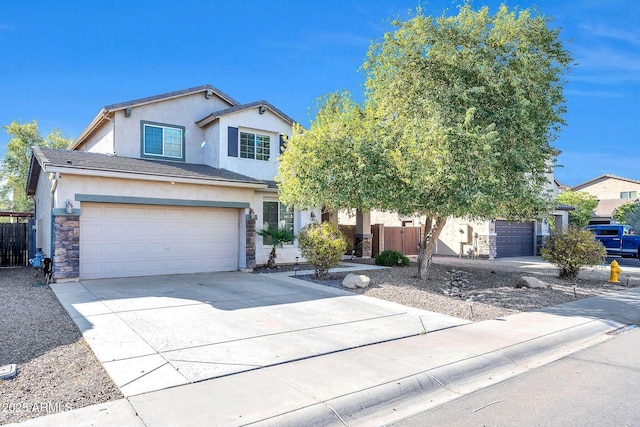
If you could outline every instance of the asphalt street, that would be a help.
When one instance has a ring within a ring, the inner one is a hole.
[[[550,364],[422,413],[413,416],[393,425],[395,426],[562,426],[640,426],[640,342],[640,327],[616,334],[608,341],[573,354]]]

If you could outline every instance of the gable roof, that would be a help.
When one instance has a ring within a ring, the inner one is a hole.
[[[264,107],[264,108],[269,110],[292,126],[294,123],[293,119],[265,100],[260,100],[245,104],[233,106],[232,107],[214,112],[199,120],[195,123],[200,127],[204,127],[223,116],[229,114],[254,108]]]
[[[601,181],[608,179],[613,179],[623,181],[632,182],[630,183],[640,184],[640,180],[636,180],[615,175],[609,174],[604,174],[595,178],[582,183],[572,187],[571,188],[572,191],[576,191],[595,183]]]
[[[75,149],[82,144],[87,137],[100,125],[109,120],[108,115],[116,111],[175,98],[186,96],[197,93],[210,91],[212,95],[216,95],[231,106],[238,106],[240,103],[225,93],[209,84],[203,85],[153,96],[141,98],[119,103],[113,104],[103,107],[91,122],[87,128],[85,128],[78,138],[68,147],[69,151]]]
[[[31,195],[35,194],[39,174],[42,169],[49,170],[63,168],[67,170],[109,172],[121,173],[135,175],[143,175],[160,177],[181,178],[220,182],[231,182],[250,185],[259,188],[267,186],[266,182],[223,169],[214,168],[207,165],[124,157],[82,151],[60,150],[38,147],[34,147],[27,183],[27,194]]]
[[[603,199],[598,201],[598,204],[594,211],[594,217],[611,217],[614,210],[625,203],[634,202],[630,199]]]

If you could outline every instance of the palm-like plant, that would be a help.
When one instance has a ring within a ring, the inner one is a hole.
[[[282,247],[286,243],[293,242],[295,238],[293,231],[278,228],[277,226],[269,225],[268,227],[257,232],[257,234],[265,238],[265,243],[270,243],[272,247],[267,264],[267,267],[271,269],[275,268],[277,255],[275,250]]]

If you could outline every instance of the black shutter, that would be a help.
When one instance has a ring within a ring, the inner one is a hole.
[[[279,141],[280,153],[284,152],[284,151],[286,147],[286,142],[285,135],[280,133],[279,138],[280,136]]]
[[[228,127],[228,157],[238,157],[238,128],[232,127]]]

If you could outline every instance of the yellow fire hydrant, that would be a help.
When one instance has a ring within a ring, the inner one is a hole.
[[[614,283],[619,283],[619,275],[622,271],[622,270],[616,260],[613,260],[610,265],[610,275],[609,282]]]

